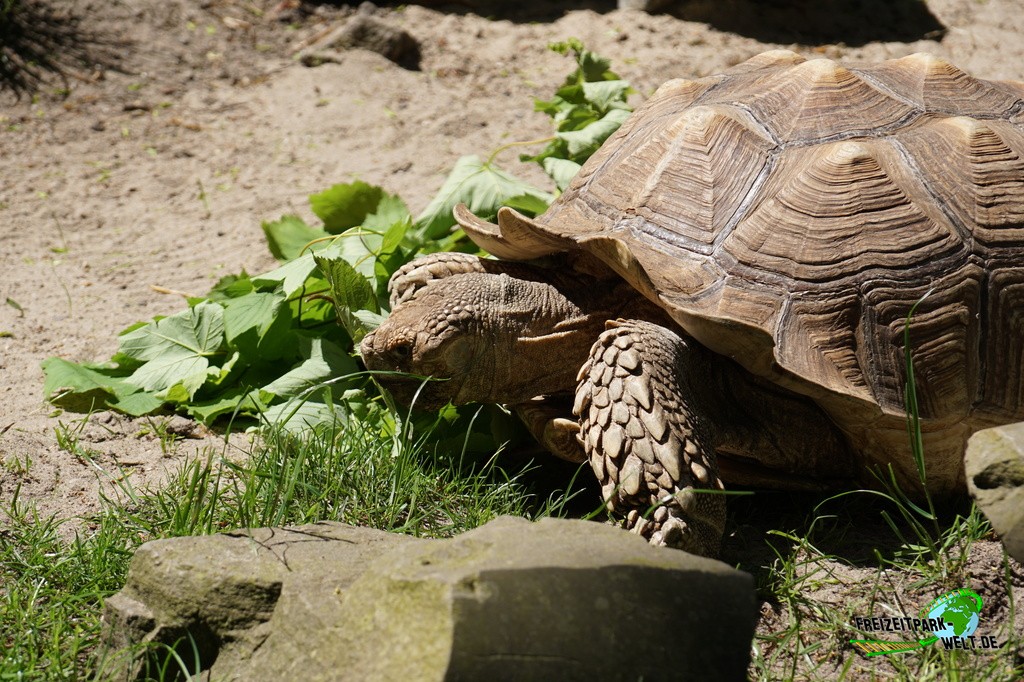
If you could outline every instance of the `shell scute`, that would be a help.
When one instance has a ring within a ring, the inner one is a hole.
[[[1024,247],[1024,136],[1018,128],[1004,121],[979,120],[964,116],[937,119],[907,132],[899,137],[937,197],[957,221],[961,223],[976,243],[975,251],[984,258],[994,249]]]
[[[807,289],[807,285],[830,286],[837,280],[863,277],[869,271],[915,268],[963,249],[959,233],[932,204],[930,196],[917,184],[912,174],[904,172],[898,153],[882,140],[835,142],[794,151],[779,165],[766,196],[723,242],[723,247],[742,267],[788,278],[787,290]]]
[[[881,90],[855,72],[827,59],[807,60],[794,66],[767,71],[756,71],[712,90],[700,103],[727,103],[744,108],[780,142],[806,144],[858,135],[873,135],[879,129],[898,125],[921,113],[911,105]],[[751,76],[760,76],[751,82]]]
[[[997,84],[975,78],[956,66],[940,57],[924,53],[917,53],[898,59],[890,60],[874,67],[858,70],[864,76],[898,97],[908,100],[917,108],[930,113],[937,112],[952,115],[985,116],[1002,115],[1011,110],[1020,102],[1021,97],[1008,92]]]

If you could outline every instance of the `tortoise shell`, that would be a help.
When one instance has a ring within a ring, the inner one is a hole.
[[[981,427],[1024,419],[1021,376],[1024,339],[1024,84],[978,80],[940,58],[919,54],[851,70],[829,60],[807,60],[789,51],[762,53],[721,76],[666,82],[593,156],[546,214],[532,220],[504,208],[493,227],[460,210],[458,219],[483,247],[500,257],[519,259],[580,249],[595,256],[667,310],[684,330],[715,352],[732,358],[750,371],[816,400],[843,430],[865,464],[893,463],[902,481],[918,488],[906,431],[904,326],[913,305],[910,336],[931,490],[945,493],[963,487],[962,454],[968,435]]]

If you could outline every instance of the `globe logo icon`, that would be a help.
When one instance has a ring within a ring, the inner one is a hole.
[[[982,605],[980,597],[968,590],[957,590],[938,597],[928,608],[927,614],[928,618],[942,619],[946,626],[943,630],[935,630],[932,635],[943,639],[952,638],[957,638],[961,639],[969,637],[976,631],[979,623],[979,613]]]

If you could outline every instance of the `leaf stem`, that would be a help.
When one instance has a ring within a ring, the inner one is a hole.
[[[500,146],[491,153],[484,165],[490,165],[500,153],[510,148],[520,146],[529,146],[551,142],[556,139],[557,136],[553,135],[548,137],[532,140],[510,142]]]
[[[201,297],[182,291],[168,288],[158,285],[151,284],[150,289],[157,293],[168,295],[175,295],[187,298],[201,298]]]

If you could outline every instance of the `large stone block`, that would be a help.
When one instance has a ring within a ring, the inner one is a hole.
[[[142,638],[159,641],[186,632],[213,645],[202,662],[212,678],[227,680],[605,680],[744,679],[756,617],[752,577],[715,561],[647,544],[643,539],[613,527],[590,522],[548,519],[535,523],[507,517],[450,540],[412,540],[336,525],[255,531],[251,534],[161,541],[145,547],[134,560],[126,589],[107,604],[108,642],[123,647]]]
[[[610,526],[581,521],[545,519],[533,524],[522,519],[502,518],[452,540],[434,544],[400,547],[380,559],[352,586],[347,604],[358,666],[368,680],[418,679],[423,680],[744,680],[756,615],[752,578],[719,562],[670,549],[653,547],[639,537]]]
[[[975,433],[969,441],[965,457],[965,471],[970,492],[979,507],[992,524],[993,528],[1000,537],[1008,553],[1018,561],[1024,563],[1024,422],[986,429]]]
[[[132,561],[124,588],[105,602],[103,640],[110,661],[104,677],[122,679],[147,679],[147,659],[130,656],[139,644],[162,644],[175,649],[190,666],[198,655],[201,669],[216,668],[216,679],[235,680],[334,679],[330,669],[320,669],[320,675],[288,677],[290,673],[305,670],[325,658],[316,648],[331,645],[331,631],[342,624],[341,595],[371,561],[399,544],[425,542],[411,537],[337,523],[323,523],[291,528],[264,528],[209,536],[176,538],[149,542],[139,548]]]

